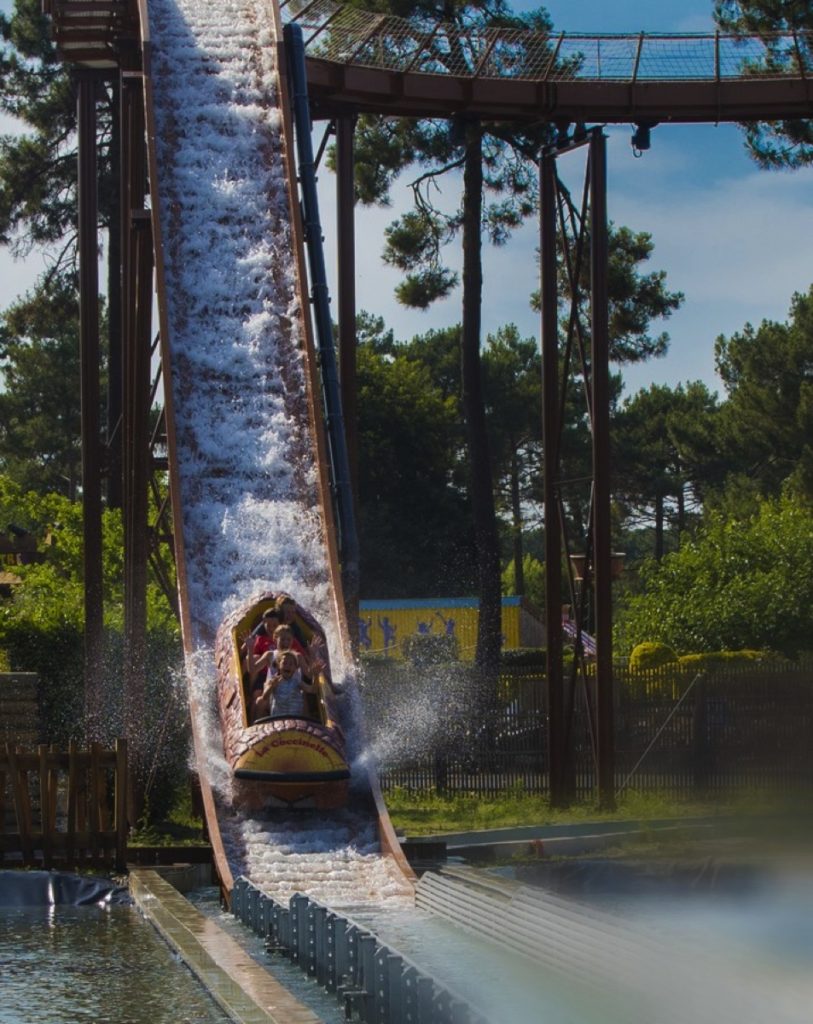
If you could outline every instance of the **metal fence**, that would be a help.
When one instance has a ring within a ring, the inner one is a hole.
[[[522,29],[456,25],[414,15],[410,19],[351,8],[332,0],[282,0],[280,6],[284,20],[297,22],[304,30],[307,56],[345,64],[398,71],[488,79],[502,78],[557,82],[572,80],[615,82],[740,80],[753,77],[805,79],[813,70],[813,34],[805,30],[749,35],[714,33],[656,34],[611,34],[545,33]]]
[[[676,666],[646,673],[632,672],[619,663],[615,671],[616,791],[631,789],[679,797],[724,795],[747,788],[791,789],[813,785],[813,658],[800,663],[764,662],[750,665],[709,667]],[[497,795],[513,789],[535,794],[547,794],[547,687],[542,669],[518,668],[500,674],[497,694],[489,700],[477,696],[471,672],[436,668],[410,671],[409,666],[375,665],[366,668],[364,687],[370,744],[377,754],[383,789],[431,790],[448,794]],[[590,717],[595,706],[592,677],[577,678],[568,710],[569,783],[576,797],[591,795],[596,783]]]

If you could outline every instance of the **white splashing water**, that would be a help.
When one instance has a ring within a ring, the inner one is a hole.
[[[197,705],[207,776],[223,804],[231,804],[231,777],[223,755],[214,697],[215,675],[212,643],[218,624],[231,612],[265,590],[287,591],[314,614],[326,630],[334,680],[350,681],[337,626],[306,399],[301,316],[292,251],[286,176],[280,142],[281,119],[276,104],[275,48],[270,12],[260,0],[150,0],[152,64],[171,373],[189,603],[196,651],[186,662]],[[223,839],[234,867],[275,892],[307,891],[326,899],[403,897],[406,888],[390,864],[377,854],[373,822],[349,814],[283,824],[234,814],[222,822]]]
[[[300,320],[288,212],[287,188],[275,109],[275,74],[269,15],[260,2],[206,4],[195,0],[151,0],[154,93],[159,161],[166,292],[172,354],[172,382],[189,594],[197,632],[206,639],[229,612],[263,589],[289,590],[326,625],[334,620],[323,528],[317,497],[317,472],[308,430]]]

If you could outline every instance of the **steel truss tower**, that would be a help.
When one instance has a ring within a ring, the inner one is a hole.
[[[601,128],[577,131],[572,138],[561,129],[556,144],[544,150],[540,163],[540,199],[541,306],[547,657],[550,788],[553,805],[562,806],[571,800],[574,788],[574,715],[578,700],[584,701],[600,804],[608,809],[614,805],[613,687],[612,666],[612,558],[610,532],[609,343],[608,318],[608,236],[606,190],[606,139]],[[567,412],[576,398],[586,407],[592,442],[590,479],[568,479],[561,449]],[[577,205],[558,175],[558,161],[568,153],[587,150],[581,201]],[[575,656],[568,671],[564,671],[563,595],[569,595],[569,630],[574,636]],[[571,536],[569,503],[587,503],[586,528],[582,537]],[[593,623],[596,659],[588,672],[587,653],[588,621]],[[560,326],[560,277],[564,278],[570,305]],[[582,569],[576,578],[574,562]]]

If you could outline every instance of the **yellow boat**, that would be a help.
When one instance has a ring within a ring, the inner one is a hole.
[[[254,696],[258,691],[256,678],[252,678],[251,652],[258,629],[262,630],[263,615],[277,606],[282,599],[287,599],[289,624],[303,646],[324,634],[316,620],[303,608],[286,595],[267,593],[234,613],[222,624],[217,634],[215,651],[218,674],[218,703],[223,735],[224,752],[235,779],[235,803],[277,802],[323,808],[341,807],[346,801],[350,772],[345,753],[345,739],[337,718],[328,664],[312,672],[313,693],[303,695],[303,714],[280,714],[252,719]],[[326,662],[327,652],[317,641],[322,659]]]

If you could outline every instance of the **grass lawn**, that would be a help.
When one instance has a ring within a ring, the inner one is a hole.
[[[627,792],[614,811],[600,811],[596,802],[583,802],[564,810],[552,809],[547,798],[527,794],[521,791],[507,793],[501,797],[459,796],[442,797],[430,792],[417,793],[394,788],[385,794],[385,799],[394,827],[407,836],[416,836],[529,825],[563,824],[591,821],[651,820],[661,818],[676,818],[727,813],[734,809],[731,804],[679,801],[656,795]]]
[[[735,800],[725,802],[703,801],[679,801],[656,794],[628,791],[619,799],[617,808],[610,812],[600,810],[596,802],[584,801],[564,810],[552,809],[547,798],[528,794],[518,789],[490,798],[473,795],[440,796],[430,791],[416,792],[395,788],[383,794],[396,830],[408,837],[533,825],[563,824],[599,821],[645,821],[721,815],[749,818],[770,813],[786,813],[786,819],[805,823],[807,835],[811,834],[810,809],[792,805],[785,806],[777,794],[745,793]],[[132,846],[205,845],[202,820],[193,812],[188,794],[183,791],[178,802],[164,821],[147,824],[143,820],[130,836]]]

